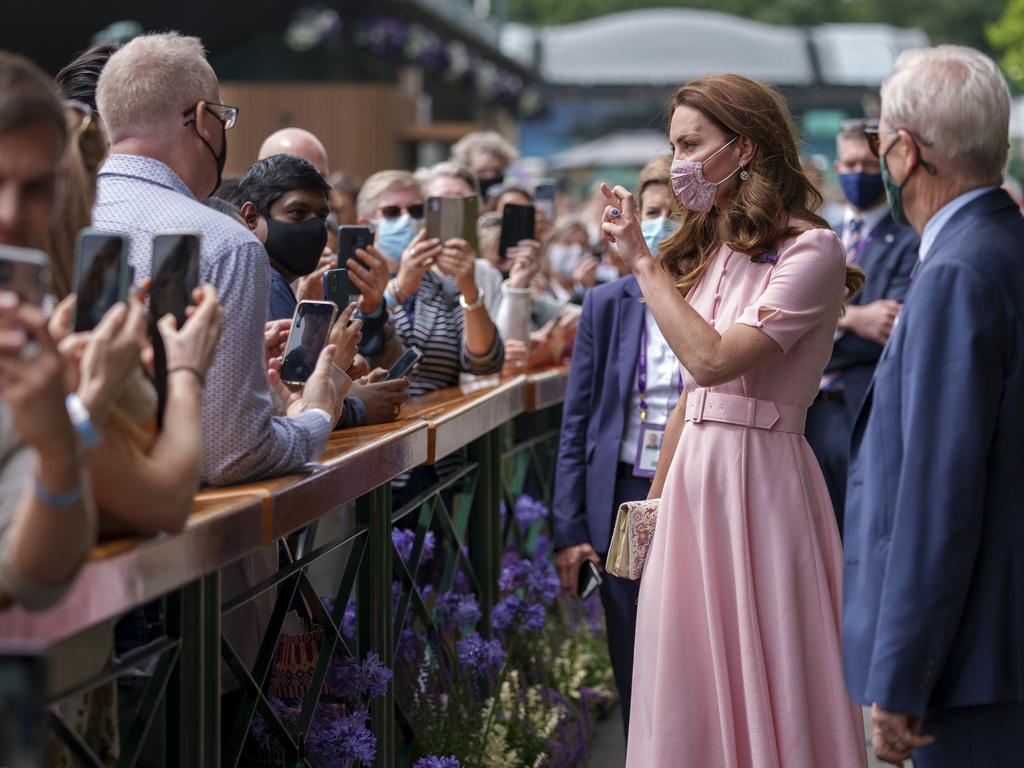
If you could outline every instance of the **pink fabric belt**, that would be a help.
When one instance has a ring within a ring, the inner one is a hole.
[[[800,434],[804,433],[807,409],[801,406],[747,397],[714,393],[702,388],[687,393],[686,414],[686,421],[697,423],[708,421],[720,422],[753,428]]]

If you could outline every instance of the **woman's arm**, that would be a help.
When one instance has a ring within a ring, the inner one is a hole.
[[[96,495],[108,527],[131,530],[176,532],[181,530],[192,508],[192,499],[198,488],[201,469],[203,380],[212,361],[220,333],[221,313],[213,286],[206,285],[193,295],[197,303],[183,328],[178,330],[173,316],[164,317],[157,323],[167,352],[168,392],[164,421],[165,426],[146,454],[142,453],[126,428],[109,430],[101,449],[90,456],[90,467],[96,487]]]
[[[662,496],[667,473],[678,447],[685,422],[686,396],[685,391],[679,399],[666,424],[660,455],[648,499],[658,499]]]
[[[46,318],[38,307],[20,304],[15,294],[0,291],[0,327],[7,331],[0,340],[0,392],[10,412],[9,428],[15,430],[34,455],[32,476],[16,478],[24,487],[0,551],[0,604],[13,597],[30,608],[43,609],[60,597],[61,587],[69,583],[95,540],[95,516],[77,453],[77,441],[65,407],[62,359],[46,328]],[[31,343],[37,351],[32,363],[26,365],[24,356]]]
[[[672,350],[699,386],[708,387],[734,380],[764,360],[782,353],[781,347],[768,335],[754,327],[736,324],[721,334],[694,309],[679,292],[672,278],[651,256],[646,246],[638,221],[634,215],[632,194],[621,186],[612,191],[602,184],[602,190],[609,202],[602,229],[618,246],[620,255],[636,274],[647,304]],[[619,210],[620,216],[612,216],[611,210]]]

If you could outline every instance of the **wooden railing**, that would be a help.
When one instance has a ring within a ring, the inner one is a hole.
[[[0,703],[18,696],[17,681],[31,678],[3,672],[33,664],[47,672],[46,699],[51,715],[44,720],[84,765],[100,765],[88,744],[59,713],[57,702],[115,680],[148,658],[156,665],[154,691],[133,723],[120,723],[125,738],[120,765],[134,765],[155,719],[164,716],[167,765],[196,766],[240,765],[252,714],[273,717],[267,704],[268,679],[285,617],[298,595],[320,605],[306,572],[310,564],[341,547],[351,547],[334,595],[340,604],[332,616],[323,611],[315,619],[327,631],[321,666],[337,650],[361,656],[372,650],[390,664],[404,616],[394,619],[393,579],[402,573],[391,539],[391,527],[403,517],[416,518],[419,542],[430,527],[452,538],[451,558],[466,550],[484,619],[483,634],[496,591],[503,535],[498,502],[510,497],[502,464],[556,436],[568,369],[554,368],[526,376],[480,379],[464,386],[438,391],[409,404],[395,423],[335,432],[318,464],[299,474],[199,493],[184,531],[178,535],[120,539],[98,545],[63,602],[47,612],[33,614],[15,608],[0,613]],[[357,510],[354,528],[290,564],[243,594],[226,600],[221,596],[220,569],[354,501]],[[89,657],[75,646],[128,612],[162,599],[165,634],[127,659],[102,658],[91,664],[62,664],[63,659]],[[247,670],[221,631],[221,615],[274,590],[278,604],[254,667]],[[392,508],[390,481],[422,465],[429,465],[467,446],[467,468],[398,510]],[[404,720],[390,692],[371,706],[372,727],[378,740],[377,766],[403,764],[414,725]],[[221,739],[221,665],[224,659],[246,693],[227,739]],[[347,648],[340,632],[341,614],[350,595],[356,599],[358,634],[355,648]],[[282,734],[287,765],[306,765],[303,743],[305,733]],[[414,568],[400,602],[413,608],[417,594]],[[450,509],[438,499],[454,490],[461,495]],[[545,474],[553,469],[553,450],[543,462]],[[307,697],[315,705],[320,693],[318,685]],[[550,490],[551,475],[537,482]]]

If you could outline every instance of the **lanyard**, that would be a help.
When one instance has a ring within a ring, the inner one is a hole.
[[[639,393],[640,412],[641,422],[646,424],[648,416],[648,406],[646,398],[647,386],[647,343],[648,339],[647,326],[647,317],[645,317],[642,329],[637,375],[637,389]],[[682,373],[679,371],[678,388],[678,393],[680,397],[684,390]]]

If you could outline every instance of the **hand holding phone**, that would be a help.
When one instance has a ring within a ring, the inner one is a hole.
[[[342,268],[328,270],[323,276],[323,288],[324,300],[333,302],[337,308],[339,313],[343,312],[349,304],[349,297],[352,290],[347,269]]]
[[[338,228],[338,268],[345,268],[350,259],[354,260],[368,271],[372,268],[356,255],[356,251],[365,249],[374,243],[373,233],[368,226],[344,225]],[[349,290],[351,296],[360,294],[358,287],[350,283]]]
[[[129,239],[127,235],[83,228],[79,233],[76,243],[75,268],[73,291],[77,296],[74,324],[74,332],[92,331],[111,307],[115,304],[126,300],[133,273],[128,264]]]
[[[49,258],[43,251],[12,246],[0,246],[0,290],[6,290],[18,294],[22,302],[40,307],[49,285]]]
[[[413,369],[423,358],[423,353],[417,348],[410,346],[392,366],[389,370],[385,380],[390,381],[402,378],[409,374]]]
[[[191,305],[193,293],[199,284],[200,235],[193,233],[158,234],[153,237],[150,301],[150,314],[157,321],[169,313],[175,317],[179,329],[184,326],[187,318],[187,309]]]
[[[502,216],[501,232],[499,242],[499,257],[505,260],[508,249],[517,246],[522,240],[535,240],[536,228],[535,224],[536,214],[534,205],[519,205],[510,203],[505,205]]]
[[[320,301],[303,301],[298,304],[293,318],[291,330],[281,366],[280,377],[285,384],[300,385],[305,383],[313,373],[321,352],[326,345],[333,325],[337,317],[337,308],[332,302]]]
[[[597,567],[593,561],[589,559],[585,559],[580,566],[577,589],[581,600],[585,600],[597,591],[602,584],[603,580]]]

